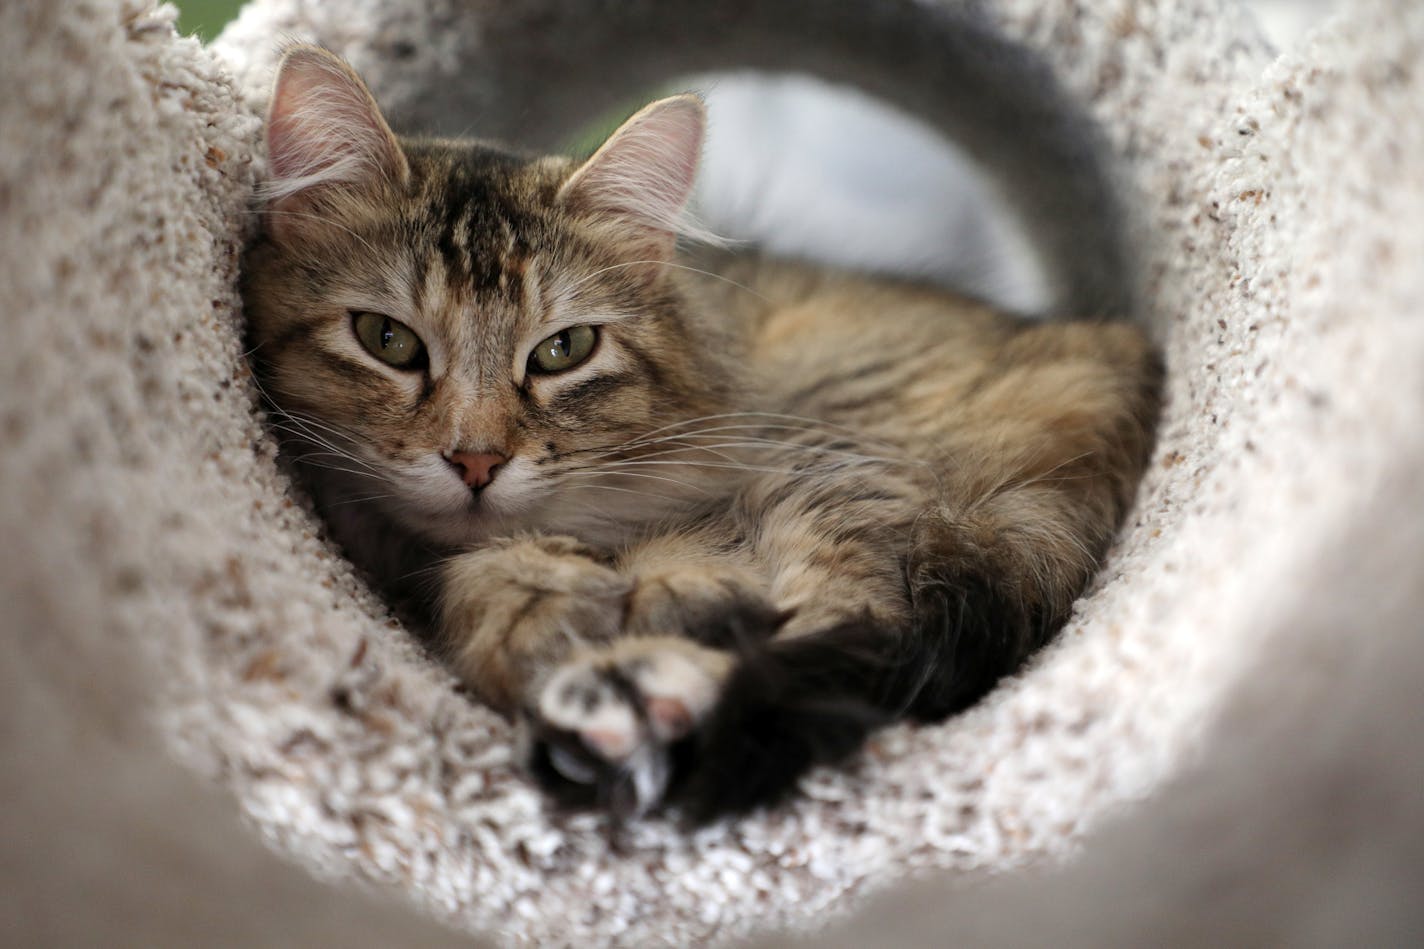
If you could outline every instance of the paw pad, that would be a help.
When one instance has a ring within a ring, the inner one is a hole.
[[[545,681],[525,719],[529,734],[528,768],[548,793],[565,806],[604,809],[623,819],[643,816],[662,803],[674,773],[671,746],[693,733],[715,704],[730,660],[726,656],[681,639],[624,639],[564,663]]]

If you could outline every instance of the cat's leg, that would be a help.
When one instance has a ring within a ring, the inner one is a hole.
[[[674,793],[674,803],[693,824],[771,804],[790,794],[811,767],[841,762],[860,748],[871,732],[899,717],[920,673],[915,646],[918,634],[906,571],[913,526],[933,497],[925,470],[891,462],[862,463],[803,471],[787,478],[767,477],[750,484],[742,499],[750,538],[768,579],[772,601],[787,615],[777,632],[754,649],[742,652],[724,680],[716,705],[700,723],[694,754],[688,755]]]
[[[674,787],[674,803],[694,822],[742,812],[786,797],[810,767],[840,762],[859,749],[873,730],[901,717],[933,722],[968,707],[1014,670],[1061,625],[1106,548],[1130,495],[1117,471],[1141,464],[1140,456],[1129,459],[1115,428],[1122,416],[1110,414],[1066,435],[1052,414],[1018,432],[1018,444],[965,440],[955,466],[943,466],[921,494],[886,490],[892,479],[842,487],[839,504],[804,488],[767,505],[757,537],[759,555],[769,564],[774,602],[791,612],[784,626],[755,653],[740,657],[723,682],[718,700],[699,725],[696,745]]]
[[[960,403],[961,424],[940,439],[944,458],[933,502],[914,526],[908,575],[922,647],[932,658],[907,710],[921,720],[936,720],[969,707],[1018,666],[1062,626],[1099,564],[1132,501],[1149,455],[1158,405],[1162,367],[1143,333],[1123,324],[1047,323],[1029,327],[1008,340],[1000,357],[1003,372],[985,380]]]
[[[811,766],[839,761],[858,749],[872,730],[903,715],[931,721],[967,707],[1013,670],[1061,624],[1114,533],[1145,455],[1141,402],[1112,398],[1088,415],[1057,407],[1052,393],[1018,393],[990,403],[995,421],[954,437],[953,460],[925,478],[911,468],[865,466],[786,479],[762,478],[744,490],[732,518],[740,524],[773,606],[787,615],[772,636],[742,642],[731,657],[675,639],[604,650],[606,695],[632,709],[618,756],[604,754],[580,732],[578,710],[570,704],[570,750],[595,749],[566,771],[596,787],[621,779],[638,814],[666,800],[695,822],[766,805],[788,794]],[[676,648],[691,649],[689,666],[653,661]],[[658,729],[659,707],[677,727]],[[650,680],[626,674],[629,668],[650,672]],[[681,704],[656,701],[670,692]]]
[[[564,806],[605,810],[620,818],[639,817],[662,804],[677,771],[677,748],[688,741],[717,702],[733,662],[732,654],[677,635],[623,637],[596,648],[572,652],[535,688],[524,718],[524,758],[529,771],[547,793]]]
[[[749,483],[726,518],[698,529],[657,537],[625,553],[618,566],[635,580],[623,638],[572,653],[537,690],[531,704],[529,766],[546,790],[569,805],[600,806],[624,817],[643,814],[668,800],[683,801],[694,820],[767,803],[787,791],[811,764],[836,759],[858,746],[868,729],[889,717],[863,696],[875,673],[863,660],[894,653],[910,614],[902,560],[909,522],[925,501],[919,486],[890,472],[796,473]],[[738,773],[704,774],[706,762],[736,761]],[[771,648],[772,639],[795,643]],[[684,796],[683,784],[699,789]]]
[[[541,681],[572,651],[607,641],[621,633],[633,584],[600,553],[567,536],[533,536],[498,541],[451,558],[442,569],[439,621],[440,643],[453,670],[488,704],[509,715],[523,707],[536,683]]]
[[[769,603],[786,616],[771,636],[689,644],[675,627],[660,630],[671,638],[621,641],[569,674],[605,685],[588,709],[622,706],[624,727],[615,755],[600,751],[592,716],[573,700],[544,714],[566,723],[549,744],[563,760],[543,771],[545,780],[594,790],[622,782],[626,791],[589,799],[630,802],[623,812],[640,813],[666,801],[695,822],[751,809],[785,796],[811,766],[838,761],[858,749],[872,729],[904,715],[930,721],[965,708],[1013,670],[1063,622],[1113,535],[1145,464],[1155,409],[1156,369],[1147,344],[1128,330],[1087,326],[1035,329],[1012,338],[999,371],[955,398],[952,418],[940,393],[930,412],[904,405],[906,416],[937,420],[916,441],[934,446],[914,461],[853,458],[749,480],[726,515],[746,564],[761,578]],[[649,558],[639,569],[667,567],[693,590],[712,587],[671,558]],[[663,626],[674,627],[704,610],[658,611]]]
[[[516,718],[521,726],[527,764],[548,791],[569,804],[601,807],[631,817],[660,804],[673,771],[671,747],[690,735],[715,704],[733,661],[729,643],[765,640],[783,619],[767,598],[764,584],[719,526],[650,538],[615,560],[566,536],[533,536],[499,541],[452,558],[443,567],[439,617],[443,649],[452,668],[486,703]]]
[[[656,635],[674,633],[707,646],[724,648],[741,644],[748,635],[758,638],[781,625],[784,613],[775,606],[765,576],[733,519],[710,522],[648,538],[618,555],[617,568],[634,579],[625,628],[630,635]]]
[[[785,617],[769,600],[765,580],[755,569],[748,550],[727,530],[729,523],[713,523],[655,537],[625,550],[615,566],[631,583],[621,635],[602,643],[589,643],[573,649],[534,685],[524,712],[527,766],[546,791],[566,805],[599,807],[624,817],[638,816],[660,805],[678,771],[677,760],[718,701],[737,654],[773,635]]]

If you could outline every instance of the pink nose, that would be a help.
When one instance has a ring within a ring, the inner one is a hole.
[[[477,490],[484,488],[492,481],[499,466],[508,461],[504,455],[496,453],[475,453],[458,451],[445,455],[446,459],[456,470],[467,485]]]

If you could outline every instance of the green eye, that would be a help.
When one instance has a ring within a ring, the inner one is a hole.
[[[382,314],[367,312],[353,313],[353,325],[356,336],[370,354],[393,367],[404,369],[415,369],[422,367],[425,354],[424,346],[414,332],[404,324]]]
[[[582,325],[568,328],[546,338],[535,347],[529,358],[529,372],[554,373],[569,369],[584,361],[591,354],[597,339],[596,329],[592,326]]]

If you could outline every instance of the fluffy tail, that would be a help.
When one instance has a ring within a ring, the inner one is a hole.
[[[669,788],[669,799],[693,825],[775,803],[788,796],[811,767],[841,763],[859,750],[873,731],[905,716],[920,721],[936,721],[973,705],[1050,635],[1056,620],[1024,610],[990,583],[974,579],[925,576],[915,589],[916,620],[910,628],[892,628],[855,620],[813,635],[771,640],[746,653],[726,685],[718,706],[697,733],[673,749],[674,784]]]

